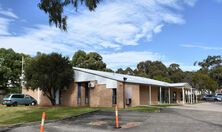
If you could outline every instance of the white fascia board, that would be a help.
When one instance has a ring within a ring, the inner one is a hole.
[[[106,86],[106,88],[117,88],[117,81],[115,80],[113,80],[99,76],[84,72],[76,70],[73,72],[75,72],[74,77],[75,82],[86,82],[93,81],[97,81],[98,84],[105,84]]]

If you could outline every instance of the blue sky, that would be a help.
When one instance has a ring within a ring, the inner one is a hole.
[[[58,52],[64,55],[71,57],[75,51],[81,49],[88,52],[95,51],[102,55],[109,68],[116,69],[121,67],[125,68],[129,66],[135,68],[137,63],[144,60],[160,60],[167,66],[172,63],[176,63],[180,64],[181,68],[188,71],[197,70],[199,67],[192,66],[195,61],[204,59],[209,55],[221,55],[222,51],[222,0],[136,0],[132,0],[125,2],[129,0],[112,0],[114,1],[105,0],[99,5],[95,12],[90,12],[82,6],[77,13],[71,8],[66,8],[65,12],[68,16],[68,32],[63,32],[56,28],[48,25],[48,19],[46,14],[37,7],[38,0],[0,0],[0,48],[11,48],[18,52],[29,54],[33,56],[38,51],[46,53],[54,52]]]

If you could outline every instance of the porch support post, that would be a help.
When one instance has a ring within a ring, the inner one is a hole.
[[[161,86],[159,92],[160,100],[160,104],[162,104],[162,90]]]
[[[38,88],[37,93],[37,97],[38,95],[37,100],[37,104],[40,104],[40,88]]]
[[[188,103],[190,103],[190,94],[189,96],[190,93],[188,89]]]
[[[193,102],[193,91],[191,87],[191,105]]]
[[[151,95],[152,97],[151,90],[151,85],[149,85],[149,105],[152,105],[152,98]]]
[[[185,96],[184,87],[182,87],[182,91],[183,99],[183,104],[185,104]]]
[[[171,98],[170,87],[168,88],[168,92],[169,104],[171,104]]]
[[[195,91],[196,101],[197,104],[198,102],[197,95],[197,91]]]

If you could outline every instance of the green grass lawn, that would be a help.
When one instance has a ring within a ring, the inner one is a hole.
[[[159,107],[155,106],[138,106],[136,107],[129,107],[124,109],[122,108],[118,110],[123,111],[125,110],[126,111],[132,111],[147,112],[155,112],[159,111]],[[98,107],[100,108],[96,108],[94,109],[109,111],[115,111],[115,107]]]
[[[178,104],[160,104],[158,105],[151,105],[151,106],[164,108],[172,106],[181,106]]]
[[[154,106],[140,106],[136,107],[130,107],[125,109],[125,110],[134,111],[148,112],[158,112],[159,110],[159,108]]]
[[[23,106],[11,107],[1,106],[0,104],[0,126],[4,126],[12,124],[21,123],[33,122],[37,121],[41,121],[41,118],[42,112],[46,112],[46,120],[50,120],[61,119],[66,117],[78,115],[96,110],[96,109],[84,107],[77,107],[79,108],[71,107],[41,107]]]

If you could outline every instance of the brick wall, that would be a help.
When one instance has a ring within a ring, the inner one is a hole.
[[[160,87],[156,86],[151,86],[151,103],[154,104],[158,104],[159,103],[158,100],[158,96],[159,92],[158,94],[158,88]]]
[[[94,89],[90,89],[90,98],[89,96],[90,100],[89,98],[90,102],[90,107],[112,107],[112,89],[110,89],[106,88],[106,85],[104,84],[96,84],[95,88]]]
[[[149,103],[149,87],[144,85],[141,85],[140,88],[140,105],[148,105]]]
[[[76,102],[77,98],[77,90],[76,86],[78,86],[74,83],[72,83],[69,88],[70,89],[64,90],[61,92],[61,105],[68,106],[77,106],[77,100]]]
[[[23,94],[26,94],[31,96],[37,100],[38,104],[38,105],[43,106],[50,106],[51,104],[50,100],[45,96],[44,96],[42,91],[34,90],[34,91],[30,89],[23,88],[22,91]]]

